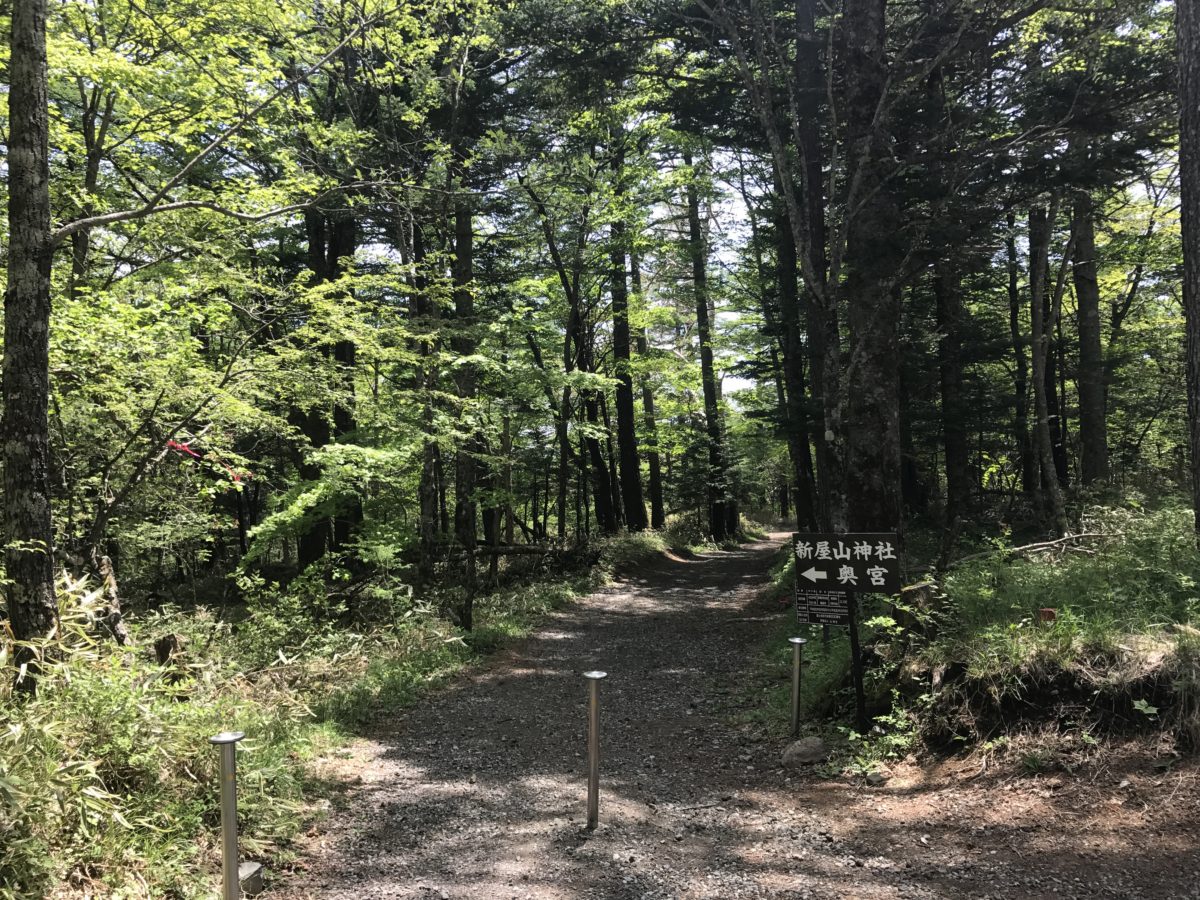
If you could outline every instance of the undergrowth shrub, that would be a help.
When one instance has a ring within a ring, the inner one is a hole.
[[[57,885],[58,895],[179,900],[214,896],[218,864],[218,756],[208,738],[223,730],[241,730],[248,736],[239,746],[239,813],[243,854],[269,862],[286,849],[306,813],[305,760],[343,739],[345,730],[412,701],[478,656],[527,631],[542,614],[593,588],[604,575],[584,570],[547,580],[511,584],[476,598],[476,630],[466,634],[437,613],[448,599],[433,591],[418,599],[409,591],[373,601],[375,612],[387,606],[386,623],[356,630],[338,585],[324,592],[319,579],[297,578],[285,589],[261,580],[242,579],[245,607],[231,623],[203,607],[185,611],[169,605],[130,623],[131,643],[123,648],[95,636],[94,620],[100,596],[78,581],[60,586],[61,628],[35,647],[45,660],[35,699],[16,697],[7,678],[0,682],[0,898],[43,898]],[[166,666],[158,664],[153,649],[155,639],[169,633],[182,649]],[[0,672],[5,669],[14,648],[11,637],[0,641]]]
[[[710,548],[712,544],[707,516],[693,511],[668,516],[662,534],[668,546],[673,549],[684,550],[694,548]]]
[[[794,523],[790,523],[777,517],[769,510],[746,511],[740,515],[739,530],[739,536],[745,539],[754,540],[765,540],[771,532],[794,531]]]
[[[62,586],[60,630],[35,648],[45,658],[35,699],[21,699],[5,681],[0,697],[0,811],[0,897],[44,897],[53,884],[88,886],[105,897],[192,898],[210,894],[195,872],[216,865],[212,840],[217,822],[217,756],[207,738],[232,727],[251,735],[240,749],[243,849],[251,855],[266,853],[294,828],[299,817],[300,780],[293,756],[311,751],[311,734],[302,726],[308,711],[287,691],[273,692],[221,671],[215,663],[191,666],[177,682],[143,650],[120,648],[92,637],[91,619],[97,596],[72,582]]]
[[[768,596],[782,605],[790,605],[794,607],[795,585],[795,555],[790,551],[790,545],[788,550],[777,555],[772,565],[768,578]]]
[[[1178,506],[1156,511],[1099,508],[1088,511],[1082,522],[1082,530],[1099,536],[1094,540],[1007,560],[1005,547],[952,569],[941,581],[953,613],[943,617],[949,628],[968,636],[996,624],[1033,619],[1039,608],[1056,608],[1060,617],[1071,616],[1078,629],[1096,635],[1135,630],[1171,622],[1186,622],[1200,614],[1200,555],[1196,549],[1191,512]]]
[[[601,564],[609,574],[625,572],[658,557],[667,550],[669,541],[665,534],[650,530],[638,532],[622,532],[599,540]]]
[[[942,594],[927,619],[936,637],[918,645],[909,672],[936,673],[941,686],[923,722],[927,733],[980,739],[1025,721],[1058,717],[1064,721],[1087,720],[1091,726],[1124,730],[1169,726],[1188,742],[1196,743],[1196,687],[1199,680],[1192,625],[1200,609],[1200,555],[1197,551],[1190,509],[1170,507],[1158,510],[1096,508],[1085,514],[1081,529],[1091,537],[1014,556],[1004,547],[954,568],[941,579]],[[1052,621],[1041,621],[1040,609],[1052,609]]]
[[[236,623],[237,648],[242,658],[254,668],[262,668],[300,656],[333,658],[351,656],[362,647],[363,637],[357,618],[350,616],[345,597],[329,589],[321,572],[314,570],[302,574],[284,586],[264,580],[261,576],[243,575],[237,580],[245,602],[244,617]]]
[[[776,555],[771,567],[762,602],[773,604],[784,613],[773,628],[755,668],[767,681],[761,688],[762,697],[747,703],[749,717],[781,733],[789,723],[793,650],[787,639],[792,636],[805,636],[809,641],[804,648],[800,703],[802,715],[807,723],[824,722],[841,707],[852,694],[847,678],[850,668],[849,640],[844,629],[831,629],[828,642],[823,639],[821,627],[797,624],[794,602],[795,578],[795,557],[789,550],[783,550]]]
[[[1193,629],[1184,629],[1180,633],[1174,653],[1173,673],[1174,677],[1173,687],[1179,704],[1179,728],[1192,748],[1200,748],[1200,631]]]
[[[1081,524],[1085,537],[1018,550],[1003,538],[899,598],[860,596],[868,710],[874,716],[870,735],[851,735],[856,760],[878,761],[907,747],[914,733],[930,744],[947,748],[971,741],[982,747],[1009,746],[1008,735],[1060,732],[1086,751],[1102,732],[1170,731],[1183,746],[1200,747],[1200,563],[1189,507],[1173,506],[1152,510],[1132,507],[1088,509]],[[844,629],[835,629],[832,644],[808,643],[802,706],[807,712],[849,716],[853,707]],[[768,695],[769,722],[786,721],[788,703],[786,635],[796,629],[790,610],[770,646],[765,667],[780,680]],[[795,578],[791,554],[784,555],[772,570],[770,596],[791,607]],[[913,565],[938,552],[937,543],[918,533],[907,540]],[[1044,748],[1031,738],[1013,743],[1033,766]],[[1038,611],[1047,608],[1054,611],[1046,622]]]

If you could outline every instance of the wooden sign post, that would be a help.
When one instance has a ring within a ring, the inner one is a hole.
[[[893,533],[795,533],[793,537],[793,552],[795,557],[797,614],[798,623],[849,628],[852,673],[856,705],[856,728],[864,735],[868,729],[858,618],[858,593],[898,593],[900,589],[900,565],[898,536]]]

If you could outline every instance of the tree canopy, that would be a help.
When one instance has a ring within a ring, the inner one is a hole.
[[[109,572],[136,593],[217,573],[288,578],[305,567],[362,578],[384,567],[418,580],[465,573],[469,588],[511,548],[664,525],[668,515],[699,515],[717,541],[738,530],[738,509],[776,506],[814,527],[900,528],[924,521],[953,532],[980,515],[1062,535],[1083,504],[1112,492],[1164,493],[1188,480],[1180,280],[1179,189],[1172,5],[1154,0],[1106,0],[1084,9],[1052,2],[773,4],[763,2],[447,3],[75,3],[35,1],[11,16],[7,386],[10,615],[19,637],[45,631],[53,565]]]

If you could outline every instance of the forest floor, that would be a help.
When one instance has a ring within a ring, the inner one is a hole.
[[[305,837],[297,864],[267,895],[271,900],[404,898],[414,900],[736,900],[740,898],[936,898],[1115,897],[1200,898],[1200,764],[1186,759],[1163,771],[1146,743],[1115,746],[1075,773],[1027,776],[968,756],[894,765],[884,785],[784,770],[778,761],[787,741],[769,736],[737,714],[753,685],[755,661],[781,613],[761,590],[782,534],[770,540],[687,559],[666,557],[550,617],[533,637],[397,717],[381,719],[370,736],[321,764],[318,775],[339,787],[332,812]],[[586,688],[580,673],[595,668],[610,672],[602,687],[601,826],[594,832],[584,831]]]

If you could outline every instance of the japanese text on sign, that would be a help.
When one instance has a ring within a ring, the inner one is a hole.
[[[795,534],[794,542],[798,588],[814,588],[833,591],[894,593],[900,588],[899,546],[896,534]]]
[[[851,622],[849,605],[850,599],[847,592],[799,590],[797,594],[797,616],[798,624],[806,624],[828,626],[848,627]]]

